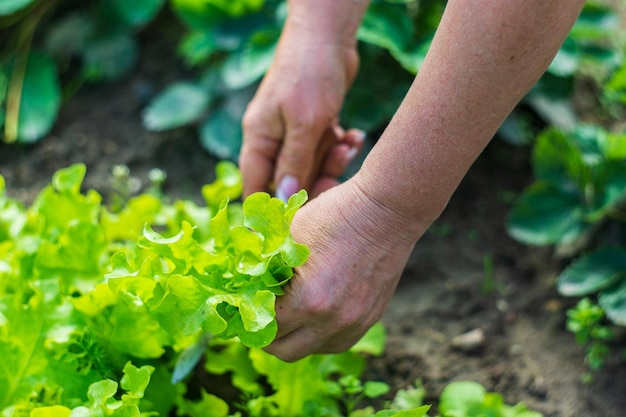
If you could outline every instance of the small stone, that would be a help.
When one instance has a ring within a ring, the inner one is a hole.
[[[515,344],[510,347],[510,351],[511,355],[516,356],[520,356],[523,354],[523,350],[524,351],[522,346],[518,344]]]
[[[461,351],[466,352],[472,352],[477,350],[484,346],[485,342],[485,337],[484,333],[481,328],[477,328],[463,334],[457,336],[453,338],[451,343],[452,347]]]

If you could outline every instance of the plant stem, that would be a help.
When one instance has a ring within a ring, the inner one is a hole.
[[[11,75],[7,92],[5,124],[4,139],[7,143],[12,143],[16,141],[18,137],[20,106],[21,104],[22,94],[32,42],[35,32],[40,21],[47,12],[55,7],[58,0],[47,0],[39,3],[34,7],[32,13],[26,17],[19,30],[16,45],[16,55]]]

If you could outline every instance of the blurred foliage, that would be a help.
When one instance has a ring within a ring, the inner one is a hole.
[[[66,0],[0,0],[0,27],[4,29],[8,40],[0,58],[0,120],[4,141],[31,143],[43,138],[54,125],[63,97],[67,98],[84,83],[117,80],[129,74],[138,60],[139,48],[137,33],[152,24],[160,13],[170,12],[182,25],[176,33],[179,59],[192,71],[191,79],[177,79],[149,102],[142,115],[146,129],[158,131],[191,125],[196,127],[200,141],[206,149],[221,159],[236,159],[241,143],[241,117],[261,78],[270,65],[287,11],[286,0],[139,0],[131,2],[120,0],[92,0],[85,2]],[[423,61],[445,6],[443,0],[372,0],[357,34],[361,56],[361,70],[346,100],[341,116],[342,124],[372,132],[379,131],[393,115]],[[538,118],[545,123],[571,131],[577,120],[570,98],[580,74],[593,74],[598,84],[606,84],[605,103],[625,102],[626,74],[623,62],[624,50],[618,48],[615,32],[620,23],[615,12],[595,2],[589,2],[551,66],[523,102],[526,111],[515,111],[500,128],[500,136],[513,144],[531,143]]]

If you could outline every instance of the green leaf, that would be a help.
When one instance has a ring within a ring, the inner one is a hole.
[[[66,407],[58,405],[43,407],[39,407],[32,410],[29,417],[69,417],[72,411],[72,410]]]
[[[559,275],[557,283],[559,292],[566,296],[582,296],[596,292],[611,285],[623,277],[626,273],[626,251],[620,248],[613,248],[609,247],[598,250],[588,255],[581,257],[569,266]]]
[[[216,42],[214,36],[210,33],[198,31],[192,31],[192,32],[184,35],[179,45],[178,51],[183,57],[188,66],[194,66],[204,62],[215,52],[219,50],[219,46]]]
[[[227,88],[234,89],[239,89],[250,85],[259,80],[266,72],[272,63],[278,40],[276,35],[272,42],[257,43],[253,43],[234,53],[229,55],[221,68],[221,75]]]
[[[580,41],[601,40],[607,38],[611,33],[619,28],[619,17],[614,11],[607,7],[587,2],[579,16],[570,33],[570,37]]]
[[[623,273],[621,277],[621,281],[609,288],[602,291],[601,292],[598,299],[599,304],[605,311],[608,318],[617,325],[626,326],[626,273]]]
[[[507,230],[510,235],[521,242],[534,245],[567,244],[572,243],[584,233],[590,226],[582,221],[582,210],[579,198],[577,194],[558,189],[546,182],[536,182],[525,190],[509,214],[507,221]]]
[[[200,126],[200,141],[204,148],[219,159],[226,160],[236,160],[239,154],[242,142],[242,137],[241,118],[243,114],[236,114],[224,108],[220,108],[211,114]]]
[[[370,4],[357,33],[357,38],[361,41],[373,44],[382,47],[391,51],[401,51],[406,50],[410,43],[413,36],[413,26],[411,20],[404,7],[400,7],[388,3],[381,2]]]
[[[481,385],[475,382],[467,381],[460,381],[451,383],[445,387],[441,394],[440,399],[439,409],[442,416],[451,417],[460,417],[473,415],[468,412],[482,403],[486,394],[485,388]]]
[[[127,362],[123,369],[124,374],[120,382],[121,387],[127,392],[125,395],[132,398],[143,398],[145,391],[149,384],[151,375],[154,370],[154,367],[145,365],[140,368],[135,367],[131,362]]]
[[[378,417],[427,417],[427,413],[431,406],[426,405],[412,410],[402,410],[398,411],[392,410],[383,410],[378,412],[373,416]]]
[[[550,73],[556,76],[563,77],[571,76],[575,74],[581,62],[581,55],[575,42],[571,38],[567,38],[557,53],[547,70]]]
[[[96,34],[86,42],[85,48],[83,54],[83,72],[91,79],[96,81],[101,80],[117,80],[126,75],[133,69],[137,61],[139,54],[139,48],[136,40],[131,34],[124,31],[108,30]]]
[[[96,27],[96,23],[92,16],[79,12],[74,12],[63,16],[59,19],[52,22],[50,28],[46,30],[45,44],[45,48],[47,52],[56,57],[62,57],[69,60],[72,56],[82,55],[85,48],[86,41],[93,35]]]
[[[386,331],[384,325],[380,322],[378,322],[369,329],[366,333],[350,350],[354,352],[366,353],[377,356],[381,355],[384,351],[386,340]]]
[[[150,130],[158,131],[180,127],[197,121],[207,110],[211,100],[210,94],[199,85],[191,83],[178,82],[170,86],[155,98],[152,101],[143,113],[142,117],[144,126]]]
[[[211,208],[212,212],[216,213],[220,206],[226,199],[230,200],[234,200],[240,197],[242,192],[242,179],[240,171],[235,164],[229,161],[220,161],[216,167],[216,179],[210,184],[203,186],[202,190],[202,194],[208,206]]]
[[[294,242],[290,235],[290,226],[293,215],[292,211],[301,206],[306,199],[306,191],[302,190],[289,200],[287,205],[278,199],[271,197],[266,193],[256,193],[248,197],[243,204],[245,225],[264,236],[263,247],[263,256],[267,257],[280,252],[282,258],[289,266],[294,267],[302,265],[308,257],[308,249],[302,245]]]
[[[546,181],[559,188],[565,190],[572,190],[576,186],[579,190],[584,188],[589,178],[590,173],[587,165],[583,159],[583,154],[578,146],[576,137],[572,137],[557,129],[547,129],[540,134],[533,150],[532,159],[533,172],[537,179],[542,181]]]
[[[388,393],[390,389],[389,385],[383,382],[375,381],[366,381],[363,386],[363,392],[366,397],[371,398],[376,398]]]
[[[207,393],[203,388],[201,392],[201,397],[199,401],[194,401],[186,400],[180,404],[177,412],[181,415],[185,415],[191,417],[227,417],[229,414],[229,406],[224,400],[212,394]]]
[[[182,20],[184,24],[197,31],[203,32],[212,29],[215,24],[228,16],[225,13],[213,4],[208,1],[188,0],[171,0],[171,7],[175,14]]]
[[[131,2],[124,0],[110,0],[111,5],[117,13],[121,20],[127,24],[133,26],[140,26],[145,24],[152,20],[157,14],[165,3],[165,0],[136,0]]]
[[[37,0],[0,0],[0,16],[4,16],[12,14],[30,5]]]
[[[61,102],[61,93],[55,64],[49,56],[39,53],[31,53],[28,59],[24,82],[22,87],[18,119],[17,140],[24,143],[33,143],[45,136],[51,129],[57,117]]]
[[[610,100],[623,103],[626,103],[626,60],[621,66],[621,67],[614,72],[604,87],[604,93]]]
[[[423,63],[432,41],[432,37],[430,37],[416,45],[418,46],[409,47],[405,50],[394,49],[390,50],[391,55],[410,73],[414,75],[416,74]]]
[[[268,396],[267,400],[274,402],[278,408],[278,416],[301,416],[303,409],[308,402],[315,402],[324,397],[327,389],[323,375],[319,372],[317,367],[321,359],[320,355],[313,355],[292,363],[287,363],[259,349],[250,349],[250,355],[254,368],[261,374],[266,376],[268,382],[274,390],[274,394]],[[307,378],[301,378],[304,374]]]

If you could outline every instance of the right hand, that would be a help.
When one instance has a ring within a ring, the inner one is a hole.
[[[245,196],[257,191],[271,191],[274,186],[279,196],[286,197],[302,188],[307,189],[313,196],[327,188],[345,169],[362,145],[362,133],[352,130],[345,132],[338,127],[338,116],[346,93],[356,74],[358,66],[358,56],[355,46],[347,46],[341,42],[334,44],[320,41],[315,35],[296,28],[284,32],[279,43],[273,63],[243,117],[243,143],[240,160]],[[323,179],[323,186],[319,183],[318,179]]]

